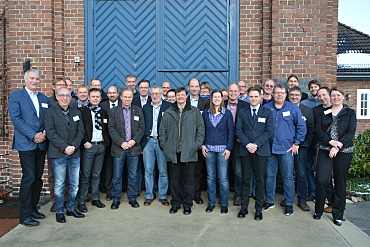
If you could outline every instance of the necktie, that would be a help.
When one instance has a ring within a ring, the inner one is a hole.
[[[112,108],[114,108],[115,107],[115,103],[112,103]]]
[[[253,122],[255,122],[257,118],[256,113],[256,109],[253,109],[253,113],[252,118],[253,116]]]

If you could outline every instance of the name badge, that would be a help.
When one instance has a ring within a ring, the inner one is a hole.
[[[108,122],[107,119],[103,119],[103,123],[107,123]]]
[[[325,115],[332,113],[332,110],[330,109],[326,110],[324,112]]]
[[[307,120],[305,116],[302,116],[302,118],[305,122]]]
[[[41,104],[42,108],[48,108],[48,104],[47,103],[43,103]]]
[[[258,117],[258,122],[263,123],[267,122],[266,121],[266,118]]]
[[[134,116],[134,121],[139,121],[139,116]]]
[[[162,118],[164,114],[164,113],[163,111],[162,114]]]
[[[74,122],[75,121],[79,121],[80,119],[78,115],[77,115],[73,117]]]
[[[283,112],[283,117],[291,116],[290,115],[290,111],[285,111],[287,112]]]

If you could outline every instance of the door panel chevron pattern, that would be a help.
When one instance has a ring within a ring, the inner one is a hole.
[[[133,74],[138,76],[138,80],[145,79],[152,81],[155,77],[155,0],[150,1],[96,1],[95,10],[95,75],[103,81],[104,89],[109,85],[115,85],[119,87],[124,86],[124,79],[127,74]]]

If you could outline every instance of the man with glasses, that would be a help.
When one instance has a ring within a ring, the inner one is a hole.
[[[275,84],[274,80],[270,79],[269,79],[265,81],[262,86],[263,88],[263,100],[262,105],[263,105],[272,101],[273,101],[273,91]]]
[[[240,150],[240,140],[235,135],[233,148],[231,154],[231,163],[233,168],[234,174],[234,206],[241,206],[241,193],[242,173],[241,169]],[[239,100],[240,90],[238,83],[231,83],[228,88],[228,95],[229,99],[224,102],[227,109],[231,111],[233,116],[234,126],[238,115],[240,110],[247,107],[248,103],[242,100]]]
[[[39,212],[37,208],[43,183],[42,178],[47,147],[44,124],[44,112],[49,107],[49,103],[47,97],[38,91],[40,80],[40,75],[37,70],[31,69],[26,72],[24,76],[25,82],[25,87],[10,94],[8,109],[11,121],[14,126],[14,135],[12,148],[18,150],[22,172],[22,176],[19,195],[19,220],[20,224],[31,227],[39,225],[38,219],[44,219],[45,215]]]
[[[84,128],[80,111],[78,109],[69,106],[70,102],[72,98],[70,90],[65,87],[57,90],[57,96],[58,104],[48,109],[45,113],[45,125],[46,135],[49,141],[48,156],[51,159],[54,171],[55,183],[54,191],[55,195],[55,201],[56,221],[59,223],[65,223],[66,221],[64,214],[64,197],[65,181],[68,173],[69,184],[68,197],[66,204],[67,216],[73,216],[76,218],[83,218],[84,216],[75,209],[76,205],[76,196],[78,191],[80,164],[80,147],[84,134]]]
[[[298,154],[300,144],[304,141],[306,133],[306,126],[300,109],[293,103],[285,101],[286,95],[286,89],[283,85],[279,84],[274,89],[273,93],[274,97],[274,102],[268,103],[264,106],[272,110],[274,121],[274,132],[271,139],[272,151],[272,155],[268,158],[268,162],[266,168],[266,201],[263,210],[266,211],[275,206],[274,202],[276,185],[276,178],[278,167],[282,176],[285,202],[285,215],[289,216],[293,214],[294,193],[294,180],[293,176],[294,164],[294,155]]]
[[[135,97],[135,95],[132,103],[132,104],[137,106],[141,108],[143,108],[144,105],[152,103],[151,102],[151,96],[147,95],[149,94],[150,82],[147,80],[143,79],[138,83],[139,91],[139,95]]]
[[[67,85],[64,79],[60,77],[59,77],[52,81],[52,86],[53,92],[54,92],[52,96],[48,97],[49,103],[50,101],[51,106],[57,105],[58,103],[57,99],[56,94],[57,91],[62,88],[66,88],[67,86]],[[73,97],[70,101],[70,106],[75,107],[77,107],[77,102]]]
[[[246,82],[242,81],[239,81],[238,84],[240,91],[239,97],[238,98],[243,101],[248,102],[249,102],[247,91],[247,86]]]

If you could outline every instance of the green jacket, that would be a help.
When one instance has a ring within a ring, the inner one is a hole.
[[[205,134],[205,129],[203,119],[201,113],[197,108],[190,105],[190,103],[186,103],[180,119],[179,109],[176,103],[175,103],[165,111],[163,115],[159,131],[159,137],[160,145],[163,150],[167,160],[174,164],[178,163],[176,152],[178,142],[180,142],[181,153],[180,162],[184,163],[191,162],[196,162],[198,158],[197,150],[201,148]]]

